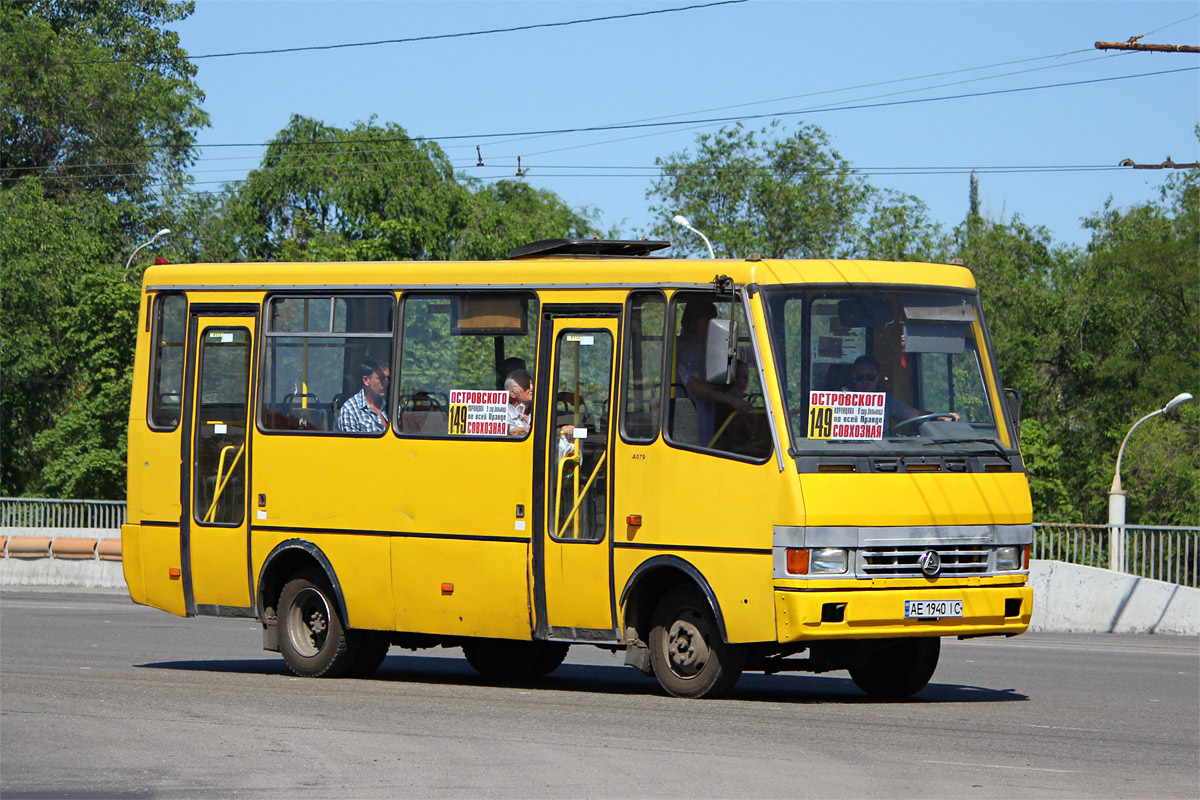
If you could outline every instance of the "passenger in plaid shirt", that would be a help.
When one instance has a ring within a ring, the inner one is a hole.
[[[390,379],[390,371],[388,367],[371,358],[360,363],[359,376],[364,388],[344,402],[337,416],[338,431],[354,433],[381,433],[388,429],[387,415],[384,410]]]

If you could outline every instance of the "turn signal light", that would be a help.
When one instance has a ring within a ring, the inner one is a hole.
[[[174,580],[175,579],[179,579],[181,576],[181,570],[178,568],[169,568],[169,578]]]
[[[806,549],[801,549],[789,548],[786,552],[786,562],[787,570],[790,574],[805,575],[809,573],[810,550]]]
[[[642,524],[642,516],[639,514],[632,514],[627,516],[626,521],[627,525],[633,527],[640,527]]]
[[[442,594],[452,594],[454,590],[454,583],[444,582],[441,585],[441,590]]]

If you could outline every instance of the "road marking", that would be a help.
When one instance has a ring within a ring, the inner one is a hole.
[[[1116,733],[1116,731],[1111,729],[1096,729],[1058,726],[1031,724],[1027,724],[1027,727],[1032,727],[1041,729],[1062,730],[1084,732]]]
[[[1038,768],[1022,766],[999,765],[963,762],[952,762],[927,760],[923,763],[939,765],[965,766],[1002,769],[1007,769],[1056,773],[1074,773],[1079,772],[1074,770],[1066,770],[1043,768]]]

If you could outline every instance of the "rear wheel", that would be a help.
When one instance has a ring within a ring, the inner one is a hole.
[[[340,677],[348,672],[359,655],[360,650],[354,636],[348,636],[337,613],[332,592],[323,574],[316,570],[304,570],[284,586],[279,601],[278,624],[280,628],[280,651],[288,667],[297,675],[303,677]]]
[[[731,690],[739,678],[745,663],[745,647],[724,642],[707,598],[694,585],[684,585],[672,589],[660,601],[653,615],[649,646],[652,669],[661,686],[670,694],[681,697],[718,697]]]
[[[498,639],[477,639],[463,644],[464,654],[472,667],[483,676],[496,679],[516,680],[537,678],[548,674],[561,665],[569,650],[569,644],[558,642],[502,640]]]
[[[940,638],[928,637],[885,640],[863,644],[869,648],[865,658],[849,670],[852,679],[862,690],[873,697],[894,699],[911,696],[926,686],[936,669],[940,653]]]

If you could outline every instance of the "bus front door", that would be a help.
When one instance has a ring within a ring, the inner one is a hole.
[[[617,340],[617,318],[570,318],[549,316],[544,324],[543,359],[539,374],[552,376],[548,391],[539,387],[535,424],[541,427],[543,479],[536,481],[535,496],[543,523],[535,553],[535,599],[538,636],[566,640],[614,640],[614,603],[611,584],[611,514],[613,426],[614,345]]]
[[[188,614],[254,616],[249,572],[247,512],[250,378],[254,336],[255,316],[209,316],[194,312],[191,321],[187,400],[184,412],[189,434],[184,441],[184,463],[190,474],[185,484],[181,524],[184,591]]]

